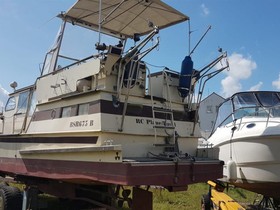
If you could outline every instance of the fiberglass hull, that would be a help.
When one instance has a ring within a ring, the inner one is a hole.
[[[219,148],[219,153],[218,157],[225,162],[223,173],[225,180],[239,187],[262,194],[267,196],[280,198],[280,154],[279,150],[280,144],[279,134],[280,127],[277,120],[268,122],[267,120],[255,119],[249,117],[249,121],[245,118],[241,121],[236,122],[235,126],[229,124],[223,127],[218,128],[208,141],[215,147]],[[234,131],[232,136],[232,130]]]

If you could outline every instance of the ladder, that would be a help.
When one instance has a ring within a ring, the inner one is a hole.
[[[153,123],[154,135],[154,146],[159,147],[164,147],[164,151],[167,152],[178,152],[177,135],[176,131],[175,130],[175,125],[173,112],[171,99],[170,90],[170,85],[168,80],[168,76],[167,72],[163,70],[163,80],[164,86],[167,88],[163,88],[163,91],[166,91],[166,102],[164,107],[156,107],[154,106],[153,97],[151,93],[152,109],[152,114],[154,125]],[[159,134],[159,130],[164,131],[168,136],[165,138],[164,142],[160,142],[158,139]],[[160,123],[156,121],[156,118],[160,118],[166,120]]]

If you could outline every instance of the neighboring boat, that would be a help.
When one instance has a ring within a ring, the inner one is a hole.
[[[32,86],[16,90],[9,97],[0,121],[0,173],[3,177],[8,175],[28,185],[37,186],[42,191],[61,196],[62,191],[66,191],[76,198],[76,185],[102,185],[106,186],[121,185],[137,186],[144,185],[160,185],[172,191],[185,190],[188,184],[201,182],[222,177],[222,162],[216,159],[194,158],[200,134],[197,118],[198,103],[193,103],[194,89],[197,81],[213,76],[228,67],[227,65],[217,70],[210,70],[227,56],[223,52],[219,57],[201,70],[194,70],[190,55],[183,60],[181,73],[165,69],[151,74],[143,58],[159,45],[159,39],[154,39],[160,30],[190,19],[183,14],[158,0],[132,0],[126,1],[98,0],[79,0],[65,13],[59,15],[63,22],[54,46],[47,55],[40,75]],[[61,54],[60,49],[66,23],[95,31],[115,38],[115,44],[96,43],[97,54],[83,59],[71,58]],[[71,64],[62,67],[61,59],[71,60]],[[129,39],[133,39],[136,44],[129,46]],[[152,45],[146,46],[153,39]],[[16,88],[16,82],[11,86]],[[203,88],[199,89],[200,96]],[[69,183],[65,187],[62,183]]]
[[[225,162],[224,169],[224,180],[236,186],[256,192],[268,197],[280,199],[280,154],[279,150],[280,146],[280,92],[266,91],[251,91],[247,92],[240,92],[235,94],[223,102],[219,107],[217,117],[213,131],[207,142],[215,148],[219,148],[219,152],[218,157]]]

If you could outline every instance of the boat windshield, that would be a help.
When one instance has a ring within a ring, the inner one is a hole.
[[[279,95],[280,97],[279,93],[273,92],[259,92],[261,93],[256,93],[256,95],[258,99],[262,105],[263,106],[265,107],[280,106],[280,102]]]
[[[232,117],[232,115],[233,109],[231,100],[226,100],[219,108],[218,113],[215,124],[214,129],[214,130],[219,126],[227,124],[233,120]]]
[[[214,128],[213,131],[215,131],[217,127],[222,126],[241,118],[245,116],[258,117],[280,117],[280,94],[277,92],[245,92],[241,93],[237,93],[220,105]]]
[[[239,109],[253,107],[260,106],[260,104],[254,94],[250,93],[241,93],[243,94],[238,94],[233,97],[232,101],[234,106],[234,110],[238,110]]]

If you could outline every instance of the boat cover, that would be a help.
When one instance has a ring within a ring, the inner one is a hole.
[[[153,30],[150,23],[152,23],[160,29],[185,21],[189,19],[187,16],[164,3],[159,0],[79,0],[64,14],[60,15],[60,17],[64,18],[69,22],[97,31],[99,30],[99,22],[101,23],[101,32],[113,36],[126,38],[127,37],[133,37],[134,34],[144,35]],[[100,22],[99,20],[100,3],[101,1],[101,15]]]

